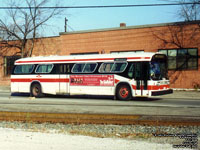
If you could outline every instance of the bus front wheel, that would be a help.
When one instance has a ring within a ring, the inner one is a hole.
[[[120,85],[117,89],[117,92],[116,93],[117,99],[122,100],[130,100],[132,96],[131,95],[131,90],[129,86],[125,84],[122,84],[124,85]]]
[[[39,98],[43,96],[40,84],[33,84],[31,87],[31,95],[32,97],[36,97]]]

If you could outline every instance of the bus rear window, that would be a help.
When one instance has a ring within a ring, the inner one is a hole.
[[[27,74],[32,73],[33,69],[34,69],[34,65],[17,65],[14,70],[14,74]]]
[[[53,64],[41,64],[43,65],[38,65],[35,72],[38,73],[50,73],[51,72],[53,68]]]

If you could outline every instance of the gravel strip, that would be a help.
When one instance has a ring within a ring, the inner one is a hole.
[[[79,135],[83,135],[104,138],[108,137],[115,138],[121,138],[128,139],[132,140],[132,139],[151,142],[156,143],[162,144],[163,143],[173,144],[173,145],[182,143],[184,139],[179,136],[183,136],[192,135],[197,135],[198,139],[196,140],[200,139],[200,126],[152,126],[130,125],[98,125],[88,124],[90,125],[83,124],[79,125],[69,124],[57,124],[45,123],[39,124],[33,123],[11,122],[7,122],[3,121],[1,122],[0,123],[0,127],[5,128],[21,129],[21,130],[34,132],[53,133],[72,134]]]

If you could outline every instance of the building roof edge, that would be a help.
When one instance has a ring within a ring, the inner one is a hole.
[[[61,32],[58,34],[62,35],[77,34],[87,33],[98,32],[112,31],[119,30],[137,29],[146,28],[158,27],[167,26],[172,26],[181,25],[186,24],[184,25],[191,24],[200,24],[200,20],[196,20],[198,21],[190,21],[184,22],[186,21],[178,22],[163,23],[155,24],[150,24],[142,25],[128,26],[108,28],[100,29],[83,30],[79,31],[67,32]]]

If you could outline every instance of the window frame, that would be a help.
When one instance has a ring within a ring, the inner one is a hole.
[[[51,73],[54,67],[54,64],[38,64],[35,70],[35,73],[38,74],[47,74]],[[50,71],[48,72],[37,72],[37,68],[38,70],[39,66],[42,66],[43,65],[47,66],[48,65],[52,65],[52,67]]]
[[[71,72],[75,74],[76,73],[83,73],[81,74],[88,73],[94,73],[95,72],[98,65],[98,63],[94,62],[89,62],[87,63],[75,63],[72,68],[71,71]],[[86,65],[88,65],[89,64],[95,64],[96,65],[93,70],[94,71],[88,72],[84,72]],[[74,69],[76,65],[78,65],[79,64],[84,64],[84,66],[82,70],[80,71],[82,72],[74,72]]]
[[[16,75],[23,74],[31,74],[33,71],[35,67],[35,64],[25,64],[23,65],[16,65],[14,69],[13,74],[18,74]],[[32,70],[26,73],[21,73],[23,72],[19,73],[15,72],[16,67],[18,67],[19,66],[32,66]]]
[[[123,73],[126,69],[128,65],[128,62],[122,61],[117,61],[113,62],[105,62],[101,64],[98,70],[99,73]],[[116,63],[125,63],[126,64],[123,70],[121,71],[112,71],[114,66],[115,66]],[[101,67],[105,64],[107,63],[108,64],[113,64],[109,72],[108,72],[103,71],[105,72],[101,72]]]
[[[198,48],[184,48],[180,49],[161,49],[157,51],[162,53],[163,50],[164,54],[166,54],[168,59],[168,70],[198,70],[198,62],[199,64],[198,60],[199,62],[198,57],[199,59],[198,54]],[[176,51],[176,56],[174,56],[175,62],[176,63],[174,68],[169,68],[170,64],[169,66],[169,61],[170,59],[168,58],[173,56],[169,56],[169,51],[171,51],[174,50]],[[189,63],[191,63],[190,59],[190,58],[192,59],[194,60],[195,59],[196,66],[190,66]],[[183,67],[180,67],[180,65],[183,59],[187,60],[186,61],[186,62]],[[189,54],[191,53],[190,50],[194,50],[194,49],[196,50],[196,54],[194,55]],[[182,50],[186,50],[185,54],[184,52],[185,55],[180,55],[183,54],[182,51]],[[191,57],[189,58],[187,57]]]

